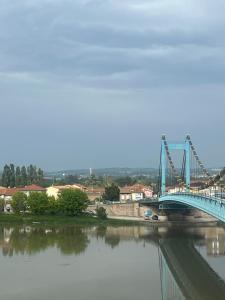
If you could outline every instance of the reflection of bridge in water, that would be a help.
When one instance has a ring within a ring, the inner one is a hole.
[[[210,266],[197,250],[195,245],[200,246],[206,246],[207,251],[207,255],[225,256],[225,232],[223,227],[180,227],[125,226],[121,227],[105,226],[84,227],[68,226],[63,227],[47,226],[21,226],[7,226],[0,228],[0,250],[2,247],[3,255],[12,256],[17,253],[32,255],[51,247],[57,247],[62,254],[71,255],[79,255],[86,251],[92,238],[102,239],[106,244],[112,248],[117,248],[122,241],[134,241],[146,245],[146,243],[154,244],[159,250],[159,257],[161,278],[162,296],[162,300],[174,300],[178,299],[215,300],[225,299],[225,283],[215,271]]]
[[[191,240],[181,239],[161,239],[159,242],[159,254],[161,278],[162,300],[186,299],[190,300],[194,299],[199,300],[214,300],[212,299],[221,300],[225,300],[225,283],[213,269],[208,264],[195,248],[194,244]]]

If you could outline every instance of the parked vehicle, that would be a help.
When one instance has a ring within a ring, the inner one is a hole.
[[[147,209],[149,210],[145,211],[144,216],[144,220],[150,220],[151,216],[152,216],[152,212],[151,209]]]
[[[152,221],[153,220],[157,221],[159,219],[157,215],[153,215],[152,217]]]

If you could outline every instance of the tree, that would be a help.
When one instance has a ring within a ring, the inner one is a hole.
[[[54,215],[58,213],[59,211],[59,204],[58,200],[56,200],[54,196],[50,196],[49,198],[48,196],[48,208],[47,210],[49,214]]]
[[[49,207],[48,197],[47,194],[43,193],[36,192],[32,192],[28,197],[27,201],[29,210],[33,214],[41,215],[47,212]]]
[[[26,167],[24,166],[22,166],[21,171],[21,186],[26,186],[27,184],[27,174]]]
[[[15,187],[15,168],[14,164],[10,164],[10,182],[9,186],[12,188]]]
[[[44,174],[43,170],[40,168],[38,168],[37,175],[37,183],[42,184],[43,184]]]
[[[119,177],[115,178],[115,182],[121,187],[123,187],[127,185],[130,186],[136,183],[137,182],[136,179],[133,178],[129,176],[125,176],[123,177]]]
[[[15,186],[18,187],[21,185],[21,171],[19,166],[16,167],[15,178]]]
[[[33,183],[33,173],[34,175],[33,165],[32,164],[28,166],[27,169],[27,184],[29,185]]]
[[[12,198],[12,202],[11,204],[12,208],[15,213],[25,212],[27,207],[27,195],[22,192],[18,192],[14,194]]]
[[[10,168],[7,164],[4,166],[4,168],[2,176],[2,184],[3,186],[8,188],[10,185],[10,177],[11,173]]]
[[[106,210],[104,207],[99,207],[96,209],[96,213],[98,218],[103,220],[106,219],[107,219],[107,215]]]
[[[120,197],[120,190],[118,186],[113,183],[111,184],[113,185],[108,186],[105,188],[105,192],[102,197],[103,197],[103,200],[114,201],[119,201]]]
[[[37,169],[37,167],[32,165],[32,164],[27,167],[27,168],[23,165],[21,169],[18,165],[15,170],[15,168],[14,164],[7,165],[7,163],[4,167],[4,168],[1,180],[3,186],[6,187],[11,187],[25,186],[29,184],[43,184],[44,173],[42,169],[41,168]]]
[[[0,199],[0,213],[3,212],[4,212],[5,204],[5,203],[4,199]]]
[[[65,214],[71,216],[79,215],[83,213],[86,209],[88,205],[88,197],[86,193],[78,189],[66,189],[61,192],[61,193],[58,200],[61,211]]]

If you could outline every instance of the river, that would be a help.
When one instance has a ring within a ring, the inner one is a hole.
[[[195,299],[225,299],[225,229],[221,226],[206,226],[201,227],[183,226],[170,227],[132,226],[117,227],[105,226],[60,226],[40,225],[36,224],[31,226],[19,225],[0,225],[0,264],[1,268],[0,283],[0,300],[68,300],[72,299],[81,300],[135,300],[150,299],[154,300]]]

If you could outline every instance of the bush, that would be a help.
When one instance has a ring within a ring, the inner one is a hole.
[[[111,184],[113,185],[108,186],[105,188],[105,192],[102,197],[104,199],[102,200],[109,201],[119,201],[120,197],[120,190],[118,186],[113,183]]]
[[[13,211],[17,214],[19,214],[21,212],[25,212],[27,207],[27,195],[22,192],[18,192],[14,194],[12,198],[12,202],[11,204]]]
[[[58,213],[59,211],[59,204],[58,200],[55,199],[54,196],[50,196],[49,198],[48,196],[48,213],[52,215],[54,215]]]
[[[100,219],[107,219],[107,216],[106,209],[102,207],[98,207],[96,210],[97,217]]]
[[[4,212],[5,204],[5,203],[4,199],[0,199],[0,213],[3,212]]]
[[[45,193],[33,192],[28,196],[27,202],[29,209],[32,214],[42,215],[48,211],[49,205],[48,197]]]
[[[60,211],[61,211],[66,215],[72,216],[76,216],[82,214],[86,209],[88,205],[88,197],[86,193],[78,189],[64,189],[61,193],[58,200],[59,201],[59,205]]]

